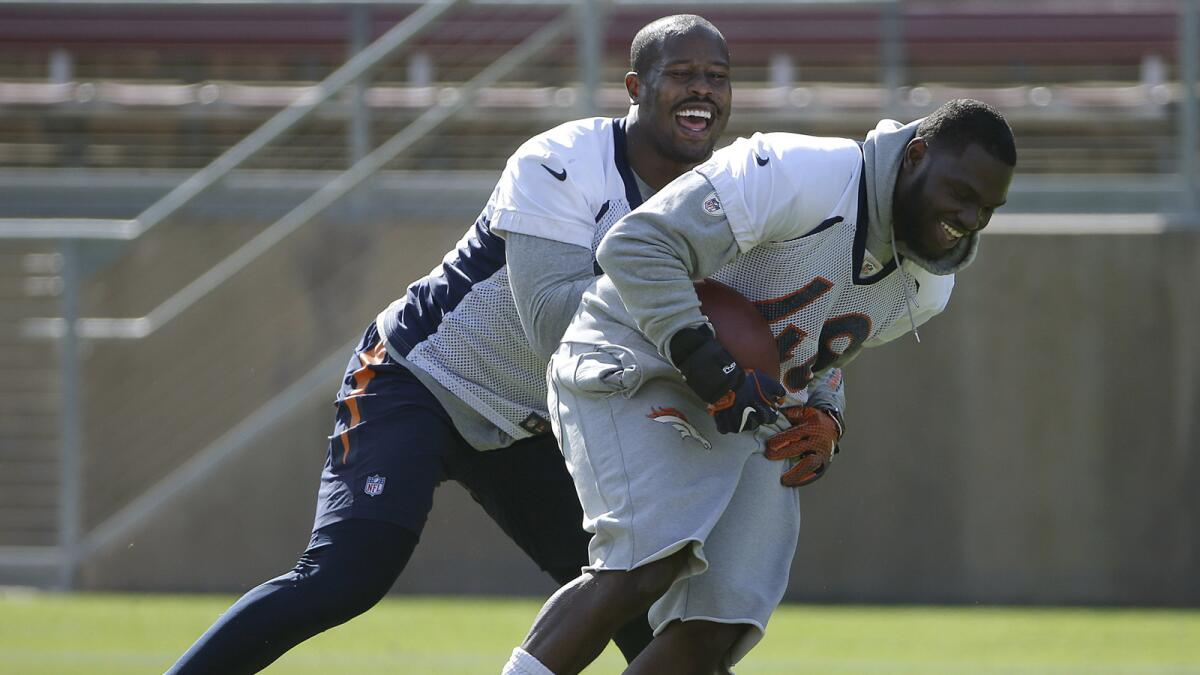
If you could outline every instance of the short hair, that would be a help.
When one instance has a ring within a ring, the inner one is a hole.
[[[697,29],[709,31],[725,43],[725,38],[711,22],[697,15],[687,14],[679,14],[661,18],[648,24],[638,31],[631,44],[630,55],[630,68],[640,74],[648,70],[661,53],[663,43],[667,38],[688,33]]]
[[[915,135],[959,153],[963,152],[972,142],[980,145],[987,153],[1010,167],[1015,167],[1017,159],[1013,133],[1007,122],[999,111],[984,102],[972,99],[957,99],[947,102],[921,121]]]

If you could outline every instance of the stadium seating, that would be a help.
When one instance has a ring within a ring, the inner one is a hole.
[[[220,10],[183,7],[158,9],[0,8],[0,100],[6,122],[0,128],[0,167],[199,168],[337,67],[347,55],[347,15],[340,9],[226,7]],[[978,6],[929,3],[908,8],[902,20],[904,83],[896,116],[919,116],[949,94],[975,95],[1005,106],[1023,140],[1023,173],[1149,173],[1173,170],[1171,105],[1179,94],[1165,80],[1175,56],[1175,12],[1172,3],[1148,2],[1119,12],[1102,5],[1049,10],[1024,2]],[[813,10],[799,7],[709,11],[727,34],[737,69],[738,107],[730,131],[744,134],[759,128],[856,135],[877,116],[884,100],[880,9]],[[552,14],[546,10],[517,16],[501,7],[469,7],[447,18],[409,53],[377,71],[369,97],[378,141],[390,135],[436,99],[436,87],[455,87],[544,24]],[[482,101],[476,112],[431,137],[396,167],[494,170],[521,139],[577,113],[569,86],[578,79],[572,45],[566,43],[544,55]],[[339,168],[348,161],[343,137],[349,106],[335,104],[289,141],[255,161],[258,168],[292,170]],[[653,13],[623,9],[609,18],[599,100],[603,114],[621,115],[625,101],[619,83],[626,66],[623,44]],[[375,35],[402,18],[404,10],[375,10],[373,24]],[[1086,131],[1099,125],[1116,126],[1117,143]]]

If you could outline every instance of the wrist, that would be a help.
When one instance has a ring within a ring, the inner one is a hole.
[[[715,339],[715,335],[710,327],[706,325],[700,325],[681,329],[673,335],[669,342],[670,360],[678,368],[682,368],[682,364],[686,362],[696,351]]]
[[[707,326],[682,329],[672,337],[670,344],[671,360],[683,376],[686,383],[705,403],[714,404],[731,391],[740,386],[746,375],[726,349],[720,344]]]
[[[845,434],[845,425],[843,416],[840,410],[834,406],[823,405],[814,407],[827,415],[835,422],[837,429],[837,436],[839,439]]]

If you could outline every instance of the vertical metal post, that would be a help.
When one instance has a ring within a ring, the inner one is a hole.
[[[899,108],[901,101],[901,89],[905,84],[904,41],[903,10],[902,2],[895,0],[883,8],[880,19],[880,53],[884,93],[884,112],[887,116],[898,117],[900,113]]]
[[[576,4],[577,20],[577,55],[580,72],[579,73],[580,89],[578,93],[577,104],[580,116],[595,116],[598,112],[596,93],[600,86],[600,73],[602,57],[602,38],[605,30],[603,14],[599,5],[599,0],[581,0]]]
[[[72,82],[75,76],[75,67],[74,60],[70,52],[63,48],[59,47],[51,51],[48,64],[48,81],[53,84],[66,84]]]
[[[371,152],[371,113],[365,97],[370,84],[369,76],[364,75],[349,86],[349,123],[347,129],[348,166],[352,166]],[[350,12],[348,50],[347,59],[351,59],[363,50],[370,43],[372,11],[370,6],[363,4],[351,5]],[[347,200],[347,216],[353,223],[361,223],[366,219],[370,200],[370,182],[368,181]]]
[[[79,314],[78,300],[81,275],[80,240],[64,239],[60,245],[62,260],[62,280],[61,311],[64,323],[64,332],[59,343],[59,386],[60,390],[59,433],[60,448],[59,459],[59,494],[58,541],[60,553],[59,587],[65,591],[74,588],[81,527],[81,415],[80,396],[82,379],[80,375],[79,342],[76,325]]]
[[[370,151],[371,127],[370,110],[365,99],[369,83],[369,76],[364,76],[351,85],[350,120],[348,131],[348,140],[349,160],[351,165],[367,155]],[[352,58],[360,52],[371,42],[371,7],[364,4],[356,4],[350,8],[350,33],[348,59]]]
[[[1182,211],[1193,219],[1200,214],[1200,181],[1198,177],[1198,128],[1200,124],[1200,64],[1200,0],[1180,0],[1182,16],[1180,21],[1179,48],[1179,65],[1181,98],[1179,112],[1180,177],[1182,191],[1180,205]]]

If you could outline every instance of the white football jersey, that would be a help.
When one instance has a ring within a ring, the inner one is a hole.
[[[898,271],[894,259],[881,266],[866,251],[867,217],[865,185],[862,180],[862,157],[859,145],[851,140],[773,133],[741,139],[695,170],[711,182],[742,254],[711,276],[749,298],[767,319],[776,338],[781,360],[780,381],[793,393],[805,388],[815,373],[847,364],[861,348],[892,340],[944,310],[953,286],[953,275],[936,276],[905,260]]]
[[[515,440],[548,431],[546,404],[545,361],[534,353],[521,326],[508,281],[502,232],[516,232],[591,248],[597,228],[605,229],[642,202],[637,181],[626,159],[624,119],[592,118],[566,123],[527,141],[513,154],[480,216],[455,247],[429,275],[409,286],[408,292],[379,315],[377,323],[390,353],[420,369]]]
[[[564,341],[604,342],[629,333],[613,327],[639,328],[652,345],[665,345],[677,329],[702,322],[694,293],[679,287],[665,275],[680,267],[697,277],[707,276],[730,286],[754,302],[771,326],[781,357],[780,381],[796,395],[812,381],[814,373],[847,363],[861,348],[892,340],[944,309],[953,285],[953,276],[935,276],[909,262],[880,265],[866,250],[868,226],[862,152],[856,141],[773,132],[739,140],[693,170],[705,179],[682,178],[663,189],[646,206],[619,223],[620,237],[605,239],[613,274],[621,278],[621,289],[608,277],[601,277],[586,294]],[[726,226],[734,241],[711,233]],[[732,261],[726,258],[735,243]]]

